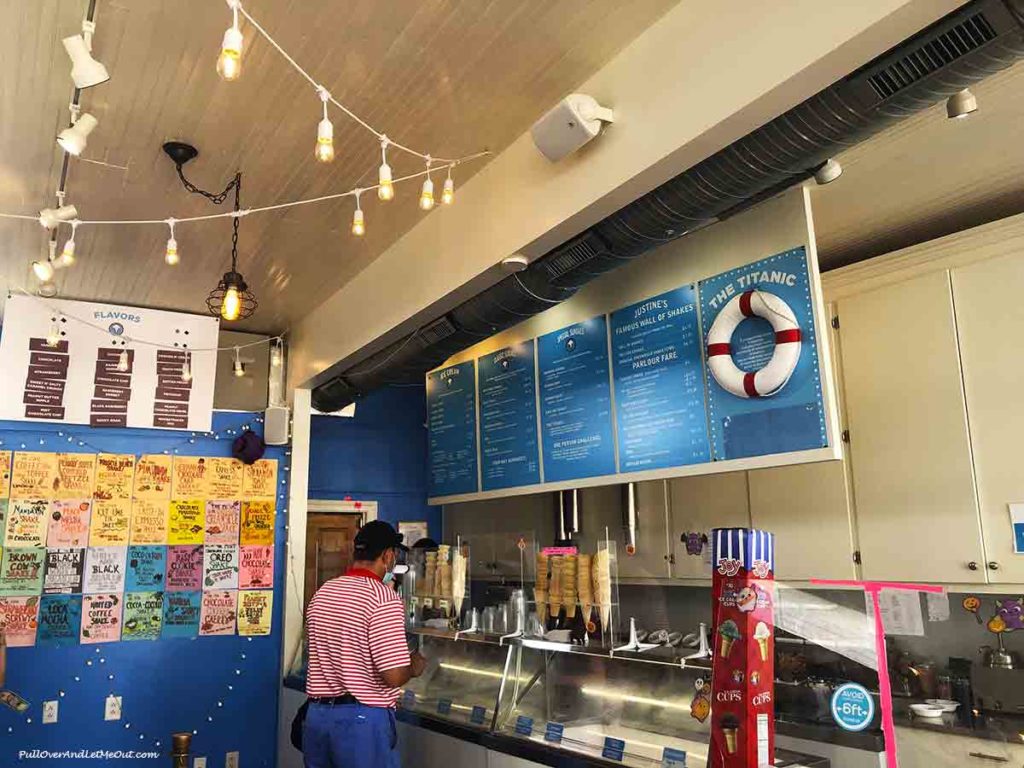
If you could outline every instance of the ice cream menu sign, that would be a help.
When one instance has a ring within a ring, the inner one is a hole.
[[[0,419],[89,424],[96,427],[137,427],[208,431],[211,426],[216,353],[186,353],[188,349],[216,348],[220,322],[212,317],[95,303],[13,296],[7,300],[4,315],[4,332],[0,340],[0,391],[13,394],[0,401]],[[186,361],[192,376],[182,376]]]
[[[477,467],[475,382],[474,363],[470,361],[458,365],[446,367],[428,374],[426,387],[429,439],[429,482],[431,495],[448,495],[477,492]]]
[[[527,342],[493,352],[478,358],[480,405],[480,441],[482,486],[484,491],[533,484],[540,482],[538,429],[537,422],[534,341]]]
[[[545,335],[538,339],[542,441],[545,480],[549,482],[611,474],[615,472],[615,460],[607,345],[607,325],[604,315]]]

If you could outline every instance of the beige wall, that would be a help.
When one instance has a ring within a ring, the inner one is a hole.
[[[616,123],[581,153],[553,165],[544,160],[525,133],[460,190],[455,207],[426,217],[347,285],[310,313],[292,332],[291,384],[313,381],[337,360],[351,363],[499,279],[494,265],[511,253],[522,252],[535,257],[821,89],[961,4],[953,0],[868,0],[828,4],[813,0],[790,0],[784,3],[751,3],[740,0],[687,0],[668,13],[579,88],[616,110]]]

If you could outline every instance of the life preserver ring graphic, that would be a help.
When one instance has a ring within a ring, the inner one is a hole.
[[[715,318],[708,335],[707,351],[709,368],[716,382],[724,389],[734,395],[744,398],[768,397],[777,393],[785,386],[793,373],[799,360],[802,343],[802,333],[794,313],[787,303],[772,293],[754,289],[734,297]],[[753,316],[761,317],[770,323],[775,333],[775,347],[771,358],[765,366],[754,372],[745,372],[736,365],[732,358],[731,339],[734,332],[744,319]]]

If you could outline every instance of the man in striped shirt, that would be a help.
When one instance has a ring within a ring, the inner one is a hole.
[[[306,768],[398,768],[397,736],[394,709],[403,685],[422,674],[426,662],[418,652],[410,655],[405,638],[404,611],[401,599],[390,584],[400,549],[406,551],[400,534],[384,521],[372,521],[363,526],[354,538],[354,566],[343,575],[324,583],[313,597],[307,610],[308,666],[306,691],[310,701],[303,732],[303,754]]]

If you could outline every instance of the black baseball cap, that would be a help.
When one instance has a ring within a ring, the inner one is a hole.
[[[375,520],[367,523],[359,529],[354,540],[354,552],[356,560],[376,560],[385,550],[393,548],[406,552],[410,551],[403,543],[404,535],[399,533],[387,522],[380,520]]]

